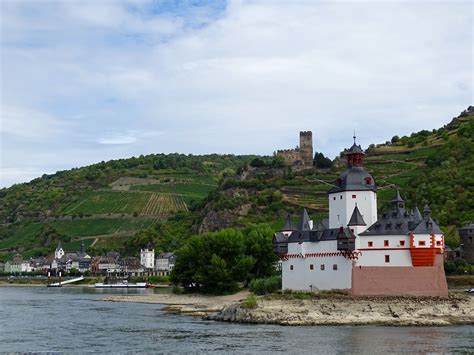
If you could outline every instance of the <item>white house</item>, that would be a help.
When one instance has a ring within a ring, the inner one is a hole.
[[[154,250],[151,245],[150,243],[149,243],[146,249],[141,249],[140,256],[140,261],[142,266],[146,269],[150,270],[154,270],[155,266],[155,255]]]

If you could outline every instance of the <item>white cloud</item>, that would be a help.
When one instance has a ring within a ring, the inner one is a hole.
[[[98,141],[99,144],[110,145],[118,145],[135,143],[137,141],[136,137],[129,135],[118,135],[116,136],[112,136],[101,138]]]
[[[64,127],[64,123],[58,118],[46,113],[22,107],[2,107],[0,109],[0,133],[2,137],[12,136],[19,139],[39,141],[43,141],[59,134]]]
[[[2,2],[2,101],[12,107],[35,107],[34,113],[22,112],[1,119],[11,121],[13,117],[24,117],[19,122],[7,122],[9,136],[56,137],[55,144],[41,147],[46,152],[53,148],[60,156],[65,145],[85,153],[91,142],[99,143],[95,157],[125,157],[133,154],[176,151],[194,153],[215,152],[271,154],[275,149],[295,146],[299,130],[313,130],[316,150],[335,156],[350,141],[354,128],[363,145],[385,141],[393,136],[441,126],[472,102],[473,2],[429,3],[387,2],[326,2],[234,1],[218,14],[208,9],[185,9],[175,14],[173,8],[160,13],[148,11],[153,2],[125,2],[105,1],[27,3],[10,1]],[[24,156],[28,155],[39,148],[24,146]],[[64,168],[76,165],[75,161],[64,160]],[[32,127],[34,132],[22,133],[22,127]],[[13,149],[16,145],[12,142],[3,149]]]

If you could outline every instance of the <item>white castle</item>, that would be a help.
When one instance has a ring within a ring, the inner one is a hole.
[[[346,153],[348,167],[337,179],[334,186],[328,191],[329,207],[329,219],[322,221],[315,225],[304,209],[298,226],[293,226],[289,217],[283,230],[275,234],[273,241],[273,250],[280,255],[282,263],[282,289],[315,291],[320,290],[343,289],[355,295],[416,295],[447,296],[447,285],[443,267],[444,235],[431,216],[428,206],[425,206],[422,216],[418,208],[407,210],[404,202],[397,190],[388,210],[379,218],[377,214],[377,189],[374,177],[363,168],[364,153],[360,146],[356,145],[354,136],[354,144]]]

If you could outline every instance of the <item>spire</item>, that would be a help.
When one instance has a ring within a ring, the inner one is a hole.
[[[401,213],[402,215],[406,212],[404,210],[405,206],[404,201],[401,196],[398,189],[397,188],[395,195],[391,201],[390,204],[391,204],[392,212],[393,213]]]
[[[348,225],[349,226],[366,226],[366,224],[358,208],[357,203],[356,205],[353,212],[349,222]]]
[[[282,230],[283,231],[291,231],[295,230],[295,226],[294,226],[292,221],[291,218],[290,214],[288,212],[285,224]]]
[[[84,241],[83,239],[81,243],[80,252],[81,256],[84,255],[85,255],[85,248]]]
[[[414,217],[415,221],[421,221],[423,218],[420,211],[417,206],[416,206],[414,210]]]
[[[354,145],[356,145],[356,136],[355,131],[354,129],[354,133],[353,137],[354,141]]]
[[[60,251],[58,250],[62,249],[61,241],[59,239],[58,244],[56,250],[56,251]]]
[[[398,190],[397,188],[396,193],[394,197],[391,201],[394,202],[404,202],[404,201],[401,196],[399,192],[399,188]]]
[[[311,230],[310,221],[311,221],[306,209],[304,208],[302,212],[301,218],[298,226],[298,230],[302,231],[307,230]]]

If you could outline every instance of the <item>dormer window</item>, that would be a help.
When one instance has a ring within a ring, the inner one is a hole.
[[[372,182],[372,178],[370,177],[366,177],[364,178],[365,184],[370,185]]]

